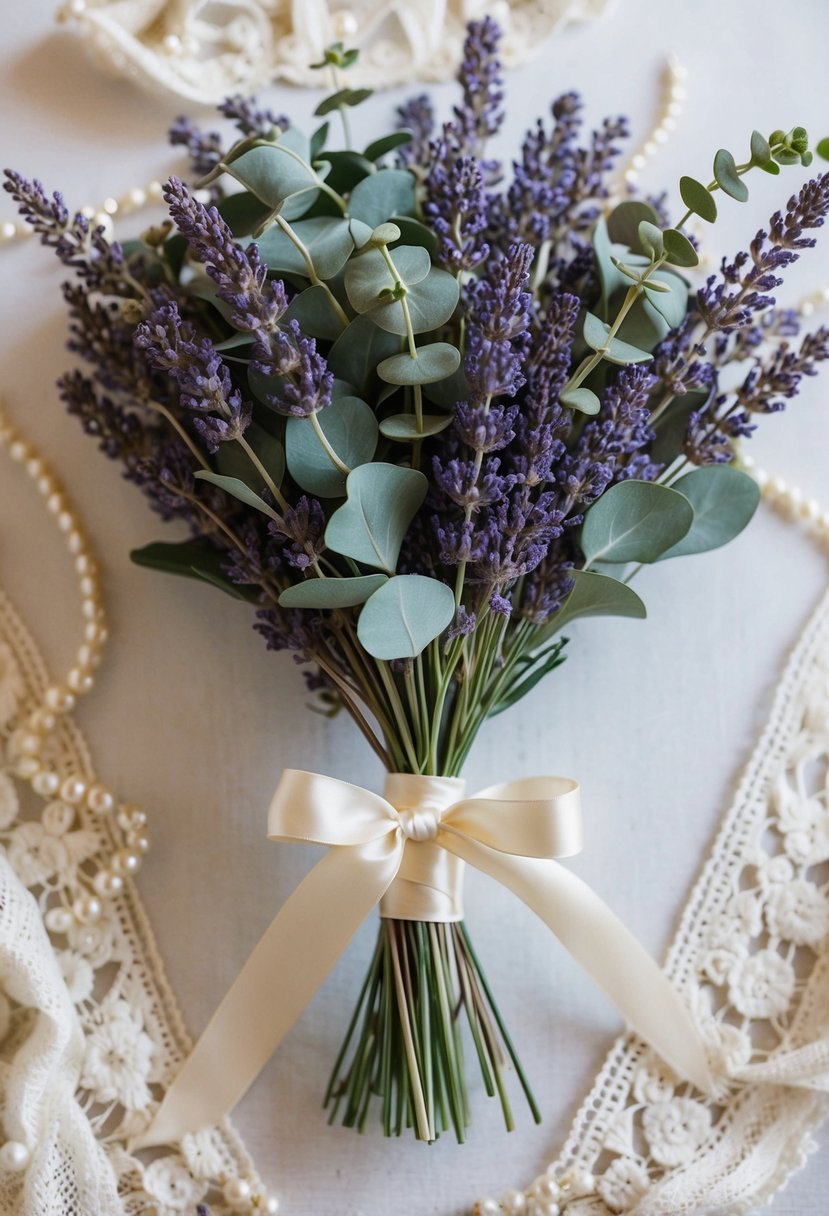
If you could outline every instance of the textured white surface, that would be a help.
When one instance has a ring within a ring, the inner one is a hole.
[[[309,767],[378,786],[382,777],[349,722],[329,723],[305,712],[303,682],[289,659],[268,657],[244,622],[245,609],[208,591],[130,567],[126,550],[161,533],[141,500],[60,412],[51,385],[64,364],[57,270],[32,246],[1,253],[2,385],[12,416],[28,429],[65,478],[105,563],[114,641],[97,690],[79,717],[97,753],[112,766],[102,777],[153,810],[156,846],[141,885],[188,1022],[198,1032],[279,903],[306,869],[311,850],[263,846],[266,803],[282,766]],[[826,582],[825,560],[791,528],[764,513],[730,550],[646,572],[639,588],[649,605],[649,623],[587,623],[574,630],[570,661],[516,710],[484,731],[468,771],[475,786],[541,770],[573,774],[582,780],[590,844],[574,865],[655,952],[663,951],[737,775],[761,726],[785,655]],[[326,1127],[317,1103],[375,931],[367,925],[237,1113],[238,1126],[287,1213],[377,1216],[394,1210],[445,1215],[463,1210],[476,1195],[526,1183],[552,1158],[618,1024],[613,1013],[525,910],[482,878],[469,875],[467,917],[535,1084],[546,1122],[506,1137],[493,1110],[482,1110],[471,1142],[460,1150],[448,1138],[432,1149]],[[629,0],[602,23],[563,35],[510,80],[510,144],[555,90],[581,86],[593,117],[622,108],[643,131],[652,119],[661,54],[679,48],[690,72],[688,109],[679,130],[643,183],[655,187],[687,171],[703,176],[715,145],[738,146],[748,130],[802,122],[823,135],[829,99],[823,61],[829,17],[818,0],[791,0],[782,19],[777,6],[698,3],[691,18],[654,0]],[[17,7],[7,27],[0,95],[1,159],[65,189],[71,203],[102,199],[173,165],[160,135],[175,111],[91,70],[70,35],[51,33],[48,2]],[[77,640],[75,592],[58,542],[16,473],[0,470],[0,564],[51,666],[66,663]],[[754,449],[761,463],[826,500],[829,382],[810,383],[787,417],[768,419]],[[709,248],[728,252],[786,196],[798,175],[759,181],[748,207],[725,207]],[[791,1216],[823,1214],[829,1165],[824,1151],[777,1201],[776,1210]],[[789,299],[829,281],[829,239],[790,278]],[[277,103],[303,121],[315,103],[312,95],[275,88]],[[397,93],[375,98],[366,120],[376,134]],[[448,107],[450,90],[435,92]]]

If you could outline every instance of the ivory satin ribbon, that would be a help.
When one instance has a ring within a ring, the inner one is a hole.
[[[702,1041],[681,998],[656,963],[605,904],[583,881],[553,860],[580,852],[582,839],[578,783],[562,777],[534,777],[494,786],[471,798],[462,798],[464,783],[458,779],[389,774],[384,797],[334,778],[297,770],[285,770],[269,810],[269,838],[326,844],[330,849],[289,898],[258,943],[165,1096],[149,1128],[130,1143],[131,1150],[180,1140],[184,1135],[218,1123],[235,1106],[321,984],[363,920],[382,899],[382,914],[406,919],[455,920],[460,918],[460,863],[467,862],[509,888],[545,922],[569,952],[586,969],[634,1029],[680,1075],[706,1093],[713,1088]]]

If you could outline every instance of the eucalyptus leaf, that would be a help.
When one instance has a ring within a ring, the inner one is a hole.
[[[418,429],[415,414],[407,413],[390,416],[380,422],[380,433],[385,437],[394,441],[412,442],[441,432],[447,428],[452,422],[452,415],[447,414],[439,415],[422,415],[420,431]]]
[[[455,276],[440,268],[432,268],[426,278],[407,289],[406,302],[413,333],[417,334],[437,329],[452,317],[459,299],[459,285]],[[404,337],[409,330],[401,301],[391,301],[376,307],[368,314],[377,326],[387,331]],[[391,251],[393,255],[400,250],[396,249]]]
[[[659,218],[654,208],[647,204],[638,200],[626,200],[613,209],[607,221],[607,229],[610,240],[614,243],[621,244],[635,252],[641,252],[639,244],[639,225],[643,220],[658,226]]]
[[[227,166],[228,173],[241,183],[244,187],[272,209],[278,210],[286,200],[299,193],[315,188],[318,178],[314,169],[290,150],[278,143],[270,143],[252,148]]]
[[[318,437],[314,424],[310,418],[288,418],[285,435],[287,465],[292,477],[302,489],[321,497],[343,497],[346,489],[346,475],[333,461]],[[377,446],[378,426],[373,410],[358,397],[345,396],[332,401],[325,409],[318,412],[316,420],[326,439],[337,456],[348,469],[353,469],[371,460]]]
[[[581,532],[581,547],[588,564],[599,561],[617,564],[654,562],[687,534],[693,523],[694,512],[688,500],[679,492],[652,482],[629,479],[613,485],[587,510]]]
[[[564,405],[587,415],[594,415],[599,412],[601,405],[600,399],[595,392],[583,386],[566,390],[560,394],[560,401]]]
[[[341,217],[323,216],[296,221],[292,227],[297,237],[307,249],[318,277],[323,280],[332,279],[346,263],[354,248],[354,244],[349,221]],[[305,259],[291,237],[275,224],[261,238],[258,243],[260,255],[270,270],[283,274],[296,274],[308,277],[308,271]]]
[[[310,138],[309,145],[309,158],[312,163],[319,158],[327,140],[330,128],[330,124],[326,121],[321,124],[313,133]]]
[[[647,615],[644,603],[630,587],[618,580],[607,575],[583,570],[571,570],[568,575],[574,585],[561,607],[545,627],[543,634],[545,638],[559,631],[569,622],[579,617],[594,616],[611,616],[644,619]]]
[[[453,374],[460,366],[460,353],[457,348],[447,343],[433,343],[417,348],[416,358],[407,352],[389,357],[377,366],[379,378],[388,383],[399,385],[410,385],[434,383],[444,379]]]
[[[644,351],[652,352],[658,343],[662,341],[670,330],[664,317],[650,302],[653,297],[646,293],[636,301],[622,323],[618,335],[620,339]]]
[[[396,336],[377,327],[367,315],[356,317],[345,329],[332,347],[328,355],[328,364],[335,376],[350,383],[362,397],[370,397],[374,386],[374,378],[377,364],[387,357],[399,351],[400,343]]]
[[[264,477],[241,445],[234,442],[221,443],[215,458],[218,473],[241,480],[259,495],[267,487]],[[281,486],[285,471],[285,454],[281,441],[255,422],[251,422],[245,432],[245,439],[276,486]]]
[[[437,250],[437,239],[432,230],[418,220],[408,216],[395,215],[391,218],[401,231],[401,240],[402,244],[421,246],[429,251],[431,257]]]
[[[235,599],[255,603],[260,601],[260,588],[234,584],[223,570],[227,555],[200,541],[188,540],[180,543],[154,542],[130,552],[130,559],[139,566],[196,580],[219,588]]]
[[[455,614],[455,598],[449,587],[436,579],[416,574],[408,574],[390,578],[366,602],[359,616],[357,627],[358,639],[365,650],[375,658],[387,661],[415,657],[447,628]]]
[[[414,177],[408,170],[394,169],[382,169],[362,179],[353,189],[348,200],[348,211],[351,216],[361,220],[373,228],[394,216],[412,214],[415,209],[415,194]]]
[[[330,166],[326,180],[330,186],[340,194],[349,193],[362,179],[375,172],[375,164],[356,151],[350,150],[339,150],[325,152],[325,160]],[[341,214],[338,209],[337,214]]]
[[[317,284],[309,287],[295,296],[286,310],[284,316],[286,320],[296,319],[305,335],[329,341],[335,341],[345,329],[341,318],[334,306],[330,295],[323,286]]]
[[[602,297],[601,304],[603,313],[607,311],[607,306],[611,296],[620,288],[628,285],[624,276],[614,261],[614,247],[610,239],[604,218],[600,217],[595,226],[592,239],[593,249],[602,290]]]
[[[424,395],[429,401],[442,408],[451,409],[459,402],[468,400],[470,395],[470,385],[462,362],[455,372],[450,376],[443,380],[424,386]]]
[[[404,537],[428,490],[428,481],[420,471],[380,462],[372,462],[353,469],[346,481],[347,500],[330,518],[325,535],[325,545],[336,553],[393,574]]]
[[[684,176],[680,178],[679,188],[681,198],[688,209],[709,223],[713,223],[717,217],[717,209],[716,202],[704,184],[689,176]]]
[[[324,99],[314,110],[314,115],[320,117],[328,115],[341,107],[353,107],[368,99],[372,94],[373,90],[366,88],[354,89],[346,88],[340,90]]]
[[[829,137],[825,137],[820,139],[816,146],[817,155],[823,159],[829,161]]]
[[[648,302],[667,322],[671,329],[677,328],[686,316],[689,290],[686,283],[681,278],[668,272],[655,272],[645,285],[645,294]],[[648,289],[655,281],[666,287],[667,291],[655,292]]]
[[[682,452],[687,434],[691,412],[702,408],[710,395],[710,390],[694,390],[677,397],[668,405],[655,424],[656,436],[651,448],[651,456],[656,463],[668,465]]]
[[[662,231],[659,227],[647,220],[641,220],[637,228],[639,245],[649,257],[655,261],[661,257],[663,249],[663,240]]]
[[[755,130],[752,133],[750,143],[751,156],[754,163],[759,166],[763,166],[767,164],[771,161],[771,149],[768,140],[759,131]]]
[[[365,149],[363,155],[367,160],[376,161],[390,152],[399,148],[411,142],[413,138],[412,131],[405,129],[399,129],[370,143]]]
[[[246,484],[237,477],[223,475],[207,470],[199,470],[194,474],[195,478],[215,485],[226,493],[259,511],[277,522],[281,522],[280,517],[267,503]]]
[[[254,195],[247,191],[239,191],[227,196],[218,203],[217,209],[230,228],[234,236],[238,238],[246,236],[257,230],[270,215],[272,208]]]
[[[685,267],[690,267],[698,265],[699,257],[692,243],[683,233],[676,229],[668,229],[663,233],[665,253],[668,262],[674,265]]]
[[[749,196],[748,190],[745,184],[738,175],[737,168],[733,155],[725,149],[719,149],[715,156],[713,166],[714,177],[721,189],[728,195],[739,202],[745,202]]]
[[[286,608],[337,609],[350,607],[362,604],[387,581],[387,577],[384,573],[353,577],[309,578],[284,590],[279,597],[279,604]]]
[[[748,525],[760,501],[760,490],[755,480],[745,473],[728,465],[713,465],[696,469],[677,480],[672,487],[688,499],[694,510],[693,524],[683,539],[661,555],[660,560],[699,553],[720,547],[733,539]]]
[[[397,279],[388,264],[383,252],[377,248],[370,248],[351,259],[346,268],[344,283],[350,304],[358,313],[365,313],[373,309],[384,300],[383,292],[390,293],[399,281],[407,289],[428,277],[431,267],[431,260],[427,250],[418,246],[398,246],[387,253],[394,266]]]

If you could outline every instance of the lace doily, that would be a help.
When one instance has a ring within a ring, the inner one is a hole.
[[[42,700],[48,682],[41,658],[10,602],[0,593],[0,914],[0,1097],[6,1134],[14,1144],[33,1146],[26,1169],[0,1169],[0,1214],[8,1216],[192,1216],[201,1199],[217,1214],[244,1210],[228,1198],[262,1195],[259,1213],[270,1211],[249,1157],[229,1125],[185,1138],[177,1152],[166,1151],[149,1163],[127,1153],[125,1140],[145,1125],[160,1087],[177,1072],[190,1046],[138,895],[128,880],[119,895],[102,903],[101,916],[87,924],[72,922],[63,932],[46,930],[50,910],[72,907],[88,887],[81,880],[123,843],[117,822],[56,799],[41,799],[14,777],[6,743],[14,724]],[[57,771],[93,782],[92,764],[82,736],[68,718],[53,738]]]
[[[378,87],[413,80],[439,80],[451,78],[459,63],[466,24],[489,11],[503,28],[502,59],[511,66],[536,54],[547,35],[569,22],[598,17],[613,0],[501,0],[494,4],[481,0],[297,0],[89,0],[69,0],[58,12],[59,19],[75,18],[100,65],[114,74],[130,76],[148,87],[164,89],[196,103],[216,104],[231,92],[251,90],[275,78],[302,85],[320,85],[321,77],[308,66],[320,59],[323,49],[338,39],[360,48],[360,62],[349,72],[349,82]]]

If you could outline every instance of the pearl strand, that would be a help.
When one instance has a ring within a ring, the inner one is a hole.
[[[663,93],[662,106],[658,120],[652,131],[632,155],[621,176],[628,190],[633,190],[638,186],[640,173],[646,168],[648,160],[655,156],[660,146],[665,144],[676,127],[679,118],[682,114],[687,93],[686,85],[688,71],[674,53],[668,56],[663,73],[662,81]]]
[[[118,197],[112,196],[95,205],[86,205],[80,208],[80,213],[96,227],[101,226],[107,239],[111,238],[113,233],[113,222],[116,216],[135,213],[163,202],[163,183],[157,179],[150,179],[145,185],[131,188]],[[24,220],[15,221],[5,220],[0,225],[0,247],[33,236],[33,231]]]

